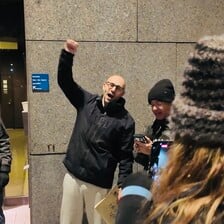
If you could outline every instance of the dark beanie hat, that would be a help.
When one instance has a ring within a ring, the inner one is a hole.
[[[220,36],[208,36],[201,39],[196,43],[193,53],[189,55],[188,64],[184,72],[183,87],[179,97],[176,98],[171,109],[170,122],[171,129],[173,132],[175,139],[189,145],[209,147],[215,148],[216,147],[224,147],[224,35]]]
[[[157,100],[159,101],[171,103],[174,100],[175,96],[175,91],[172,82],[168,79],[163,79],[159,81],[150,89],[150,90],[148,94],[148,101],[150,105],[152,100]]]

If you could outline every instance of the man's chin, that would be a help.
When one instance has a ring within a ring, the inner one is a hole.
[[[106,100],[107,103],[109,103],[113,101],[113,98],[109,98],[109,96]]]
[[[104,105],[108,105],[112,100],[110,99],[104,99]]]
[[[163,120],[164,118],[164,116],[156,116],[156,119],[159,120]]]

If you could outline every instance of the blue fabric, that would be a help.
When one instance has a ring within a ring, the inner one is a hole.
[[[157,164],[154,164],[153,169],[154,173],[153,180],[157,180],[159,171],[166,166],[168,159],[168,144],[166,143],[160,143],[160,152],[158,158],[158,167]]]
[[[144,197],[149,200],[150,200],[152,196],[150,191],[147,189],[143,187],[135,185],[131,185],[133,186],[128,186],[123,189],[122,190],[122,197],[129,195],[136,195]]]
[[[159,156],[159,159],[158,168],[164,168],[167,163],[168,157],[167,153],[167,149],[166,149],[162,147],[161,148]]]

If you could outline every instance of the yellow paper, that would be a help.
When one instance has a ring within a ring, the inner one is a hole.
[[[115,185],[102,200],[95,205],[95,208],[102,218],[106,223],[107,224],[113,224],[115,223],[115,219],[117,211],[117,205],[118,193],[118,189],[117,185]]]

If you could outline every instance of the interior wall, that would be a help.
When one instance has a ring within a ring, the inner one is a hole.
[[[76,113],[57,85],[56,75],[59,55],[64,42],[68,38],[75,38],[80,44],[74,66],[74,75],[79,84],[93,92],[101,93],[102,82],[112,73],[121,73],[127,81],[126,106],[136,121],[136,132],[143,132],[147,125],[151,123],[153,117],[147,104],[147,93],[154,83],[163,78],[170,78],[173,82],[178,93],[180,89],[181,75],[189,53],[195,43],[201,36],[222,33],[224,29],[224,20],[223,15],[224,5],[222,0],[187,0],[176,0],[172,1],[162,0],[116,0],[112,1],[106,0],[96,0],[92,1],[84,0],[51,0],[47,1],[37,0],[24,0],[25,18],[26,59],[27,67],[27,81],[29,108],[29,155],[30,167],[29,174],[31,217],[32,224],[46,223],[51,224],[59,224],[59,218],[63,176],[65,172],[62,162],[74,123]],[[32,92],[32,74],[49,74],[49,92]]]

